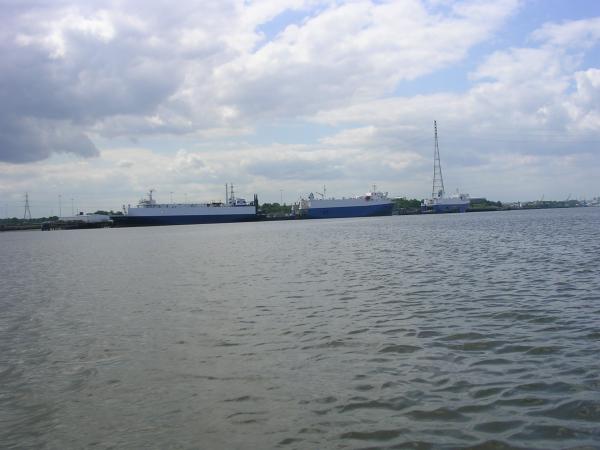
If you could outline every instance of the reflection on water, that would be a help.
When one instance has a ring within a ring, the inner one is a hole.
[[[171,227],[16,233],[0,233],[0,441],[5,448],[80,448],[86,446],[132,448],[512,448],[562,448],[599,445],[600,428],[600,209],[581,209]]]

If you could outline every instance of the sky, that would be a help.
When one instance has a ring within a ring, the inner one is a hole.
[[[367,192],[373,185],[392,196],[422,199],[431,196],[434,145],[433,121],[437,120],[442,169],[447,193],[459,191],[494,200],[513,201],[596,197],[600,194],[600,7],[597,0],[384,0],[140,1],[1,0],[0,9],[0,217],[23,217],[26,191],[33,217],[114,209],[137,202],[151,188],[159,202],[223,200],[226,182],[234,184],[237,195],[251,199],[255,192],[261,202],[293,202],[326,186],[328,196],[346,197]]]

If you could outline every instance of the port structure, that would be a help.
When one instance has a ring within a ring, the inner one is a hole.
[[[441,167],[439,151],[438,138],[437,127],[437,123],[434,119],[434,173],[432,191],[432,198],[443,198],[445,192]]]

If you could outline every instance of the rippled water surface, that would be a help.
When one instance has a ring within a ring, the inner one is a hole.
[[[0,448],[284,448],[297,449],[348,448],[600,448],[600,208],[557,210],[170,227],[41,232],[0,233]]]

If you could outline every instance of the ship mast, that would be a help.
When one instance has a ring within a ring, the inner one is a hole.
[[[432,198],[442,198],[445,192],[444,187],[441,167],[438,142],[437,124],[434,119],[434,134],[435,138],[434,153],[434,173],[432,191]]]
[[[229,202],[231,205],[235,205],[235,200],[234,187],[233,183],[230,183],[230,191],[229,196],[230,194]]]

